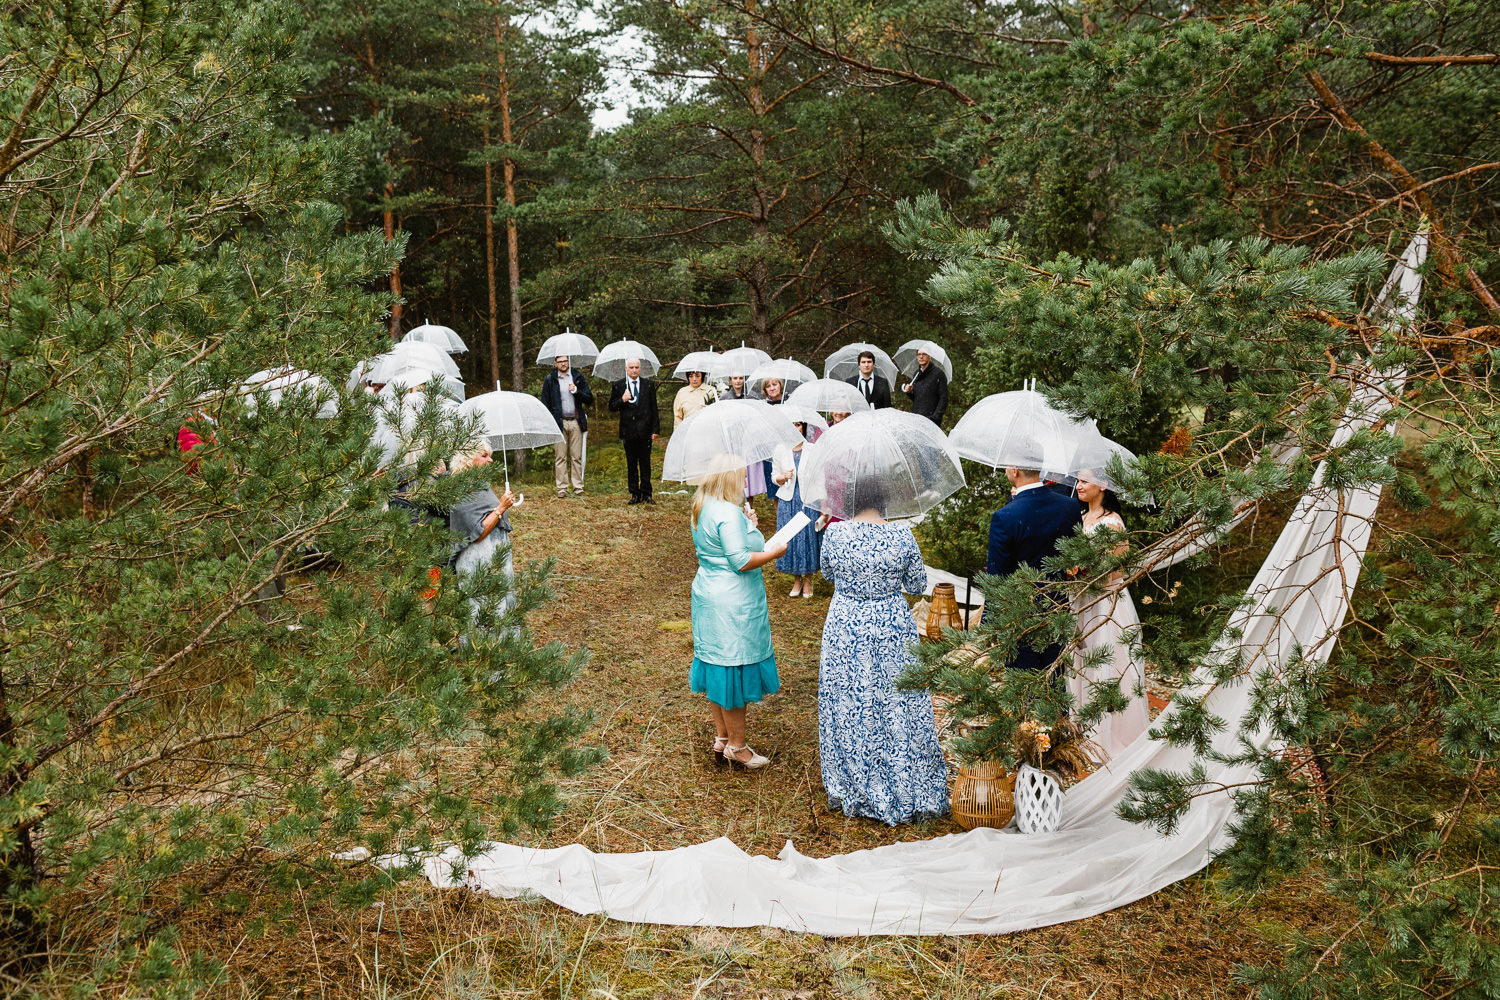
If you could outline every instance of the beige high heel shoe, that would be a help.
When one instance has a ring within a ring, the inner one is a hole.
[[[733,768],[745,770],[753,770],[762,768],[771,762],[769,758],[762,756],[748,746],[736,747],[726,744],[723,755]],[[749,761],[743,761],[737,758],[736,754],[747,750],[752,754]]]

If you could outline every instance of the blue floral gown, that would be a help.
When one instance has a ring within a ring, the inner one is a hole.
[[[786,553],[775,561],[775,566],[778,571],[795,575],[806,575],[818,572],[820,568],[820,535],[813,523],[808,525],[789,541]],[[800,470],[801,449],[792,451],[793,471],[793,494],[790,500],[777,499],[777,529],[779,530],[798,513],[804,511],[797,474]],[[820,514],[817,510],[807,509],[807,513],[815,523]]]
[[[836,587],[823,632],[819,684],[819,738],[822,779],[832,807],[848,815],[877,819],[891,825],[944,814],[948,811],[946,768],[938,739],[930,695],[925,691],[897,691],[893,683],[913,659],[908,647],[918,640],[918,632],[902,590],[915,594],[925,591],[926,571],[913,533],[904,525],[843,521],[828,525],[822,544],[821,571]]]

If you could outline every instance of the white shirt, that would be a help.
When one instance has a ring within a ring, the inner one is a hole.
[[[1012,488],[1012,495],[1013,497],[1022,492],[1036,488],[1039,488],[1046,484],[1040,481],[1039,481]]]

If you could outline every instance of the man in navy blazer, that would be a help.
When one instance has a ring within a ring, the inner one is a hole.
[[[1059,540],[1075,532],[1082,521],[1081,509],[1076,501],[1045,488],[1038,471],[1009,468],[1004,470],[1012,486],[1012,500],[991,516],[987,573],[1005,577],[1022,565],[1040,569],[1044,560],[1056,554]],[[1039,651],[1021,644],[1009,667],[1030,670],[1045,669],[1056,661],[1061,651],[1060,645],[1052,644]]]

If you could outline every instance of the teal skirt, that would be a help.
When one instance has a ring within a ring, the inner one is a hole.
[[[779,681],[774,654],[757,663],[734,666],[726,666],[704,662],[695,656],[691,663],[689,680],[691,692],[705,694],[709,701],[725,709],[732,710],[741,708],[779,690]]]

